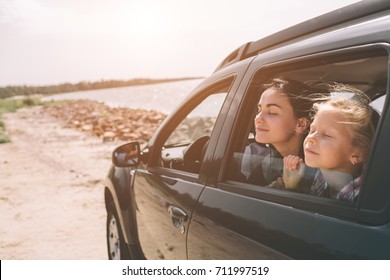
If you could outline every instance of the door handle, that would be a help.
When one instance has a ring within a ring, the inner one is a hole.
[[[180,208],[176,207],[171,205],[171,206],[168,207],[168,213],[171,215],[173,224],[176,228],[179,228],[182,223],[187,221],[188,220],[188,216],[185,212],[185,211]]]

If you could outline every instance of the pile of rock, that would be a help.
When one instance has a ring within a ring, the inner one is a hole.
[[[99,137],[104,141],[111,141],[120,140],[129,141],[133,140],[148,141],[153,133],[165,118],[166,114],[152,110],[122,108],[112,108],[100,102],[85,100],[78,100],[74,101],[63,102],[43,107],[45,111],[58,118],[65,120],[68,127],[74,128],[89,132]]]

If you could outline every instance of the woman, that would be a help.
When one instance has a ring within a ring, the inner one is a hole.
[[[258,108],[256,116],[254,120],[256,134],[255,137],[256,142],[246,147],[243,158],[241,170],[248,182],[258,184],[270,184],[283,175],[283,157],[290,155],[295,155],[303,157],[302,144],[310,124],[310,118],[309,114],[313,104],[312,100],[309,96],[311,92],[310,87],[300,82],[292,80],[279,78],[275,78],[270,83],[266,85],[266,90],[262,93],[257,106]],[[255,158],[261,160],[253,160]]]

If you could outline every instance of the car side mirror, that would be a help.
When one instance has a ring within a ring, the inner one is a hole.
[[[113,151],[112,156],[112,160],[113,164],[117,167],[133,167],[138,165],[140,161],[141,151],[139,142],[135,141],[133,141],[118,147]]]

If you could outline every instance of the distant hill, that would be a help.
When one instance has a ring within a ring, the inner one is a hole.
[[[31,95],[38,94],[47,95],[63,93],[79,91],[92,90],[108,88],[131,86],[152,84],[157,83],[171,82],[178,81],[186,80],[199,79],[203,77],[189,77],[187,78],[157,79],[139,78],[127,80],[104,80],[92,82],[85,82],[85,81],[74,84],[70,83],[65,83],[56,85],[42,86],[14,86],[0,87],[0,99],[5,98],[16,96]]]

